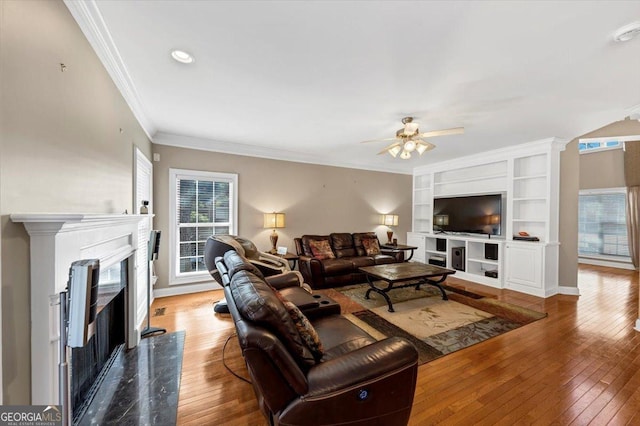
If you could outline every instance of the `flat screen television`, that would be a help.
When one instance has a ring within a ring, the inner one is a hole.
[[[498,235],[502,234],[501,228],[502,218],[502,194],[490,194],[486,195],[453,197],[447,198],[434,198],[434,204],[433,231],[436,233],[441,232],[464,233]]]

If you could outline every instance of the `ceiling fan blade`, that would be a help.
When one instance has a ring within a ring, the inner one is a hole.
[[[379,139],[363,141],[359,143],[369,143],[376,142],[389,141],[396,140],[399,138],[395,137],[390,138],[380,139]]]
[[[462,127],[459,127],[455,128],[447,129],[431,131],[418,134],[417,137],[431,137],[451,135],[459,134],[463,134],[464,132],[464,128]]]
[[[387,153],[389,150],[397,146],[401,146],[402,142],[398,141],[386,147],[381,151],[377,154],[379,155]]]

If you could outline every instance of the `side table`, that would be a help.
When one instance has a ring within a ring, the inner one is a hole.
[[[404,252],[410,252],[409,257],[404,260],[408,262],[413,257],[414,251],[419,248],[415,246],[404,245],[400,244],[392,245],[394,244],[381,244],[380,247],[381,249],[395,253]]]

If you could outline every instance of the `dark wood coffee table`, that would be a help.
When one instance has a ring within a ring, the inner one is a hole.
[[[455,274],[455,270],[443,268],[435,265],[425,264],[418,262],[407,262],[403,263],[399,263],[362,267],[358,269],[366,274],[367,280],[370,287],[365,294],[365,298],[369,300],[369,295],[373,291],[382,295],[387,302],[389,312],[394,312],[393,306],[387,293],[394,288],[401,288],[415,286],[417,291],[422,284],[429,284],[435,286],[441,291],[443,300],[448,300],[446,293],[440,284],[444,282],[448,275]],[[388,283],[387,288],[379,288],[374,285],[374,280],[381,280]]]

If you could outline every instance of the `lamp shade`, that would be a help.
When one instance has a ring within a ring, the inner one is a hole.
[[[274,212],[272,213],[264,213],[264,221],[263,228],[285,228],[285,213],[278,213]]]
[[[397,226],[398,224],[398,215],[390,214],[384,214],[383,216],[382,214],[381,224],[388,226]]]

